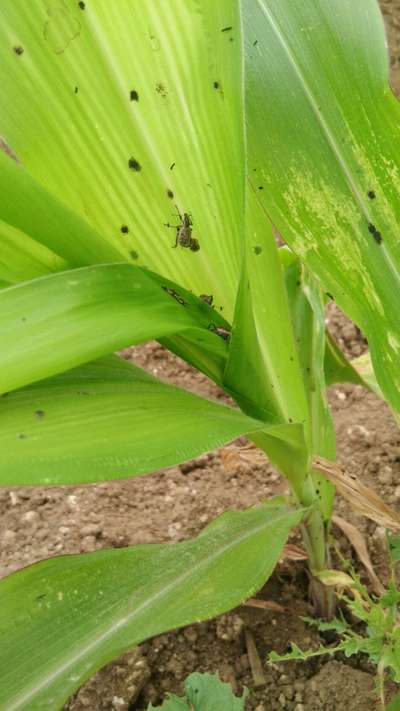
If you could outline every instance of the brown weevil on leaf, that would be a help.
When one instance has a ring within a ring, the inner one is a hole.
[[[193,223],[190,214],[185,212],[182,217],[177,206],[175,205],[181,223],[177,225],[171,225],[165,222],[165,226],[176,229],[176,241],[172,248],[176,248],[179,244],[182,248],[187,248],[194,252],[199,251],[200,247],[198,240],[192,236],[192,229]]]

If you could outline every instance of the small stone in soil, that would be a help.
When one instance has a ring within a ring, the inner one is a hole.
[[[22,515],[21,520],[25,522],[31,523],[35,521],[39,518],[39,514],[35,511],[32,510],[28,511]]]

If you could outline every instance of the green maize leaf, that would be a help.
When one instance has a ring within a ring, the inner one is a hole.
[[[287,242],[333,296],[339,305],[362,329],[368,339],[373,363],[381,389],[394,408],[400,410],[400,311],[399,307],[400,259],[397,216],[400,210],[400,108],[388,85],[388,65],[383,23],[376,0],[311,0],[304,2],[289,0],[241,0],[245,41],[245,75],[247,138],[250,166],[248,176],[260,202]]]
[[[246,239],[241,280],[237,296],[231,341],[223,381],[223,385],[246,413],[264,420],[278,423],[273,436],[264,433],[252,438],[268,455],[273,463],[289,478],[295,490],[300,493],[302,483],[309,467],[309,440],[308,433],[310,426],[309,413],[290,315],[288,300],[278,251],[271,226],[260,209],[252,191],[247,191],[246,202]]]
[[[62,271],[68,268],[68,263],[46,247],[32,239],[29,235],[0,220],[0,278],[6,282],[8,286],[26,279],[33,279],[57,271]]]
[[[334,460],[336,455],[334,426],[326,395],[326,385],[324,368],[325,358],[325,309],[321,290],[314,279],[296,259],[285,270],[285,277],[295,337],[309,406],[311,426],[311,449],[313,454]],[[321,509],[326,520],[331,519],[334,494],[334,486],[316,471],[313,475],[315,490]]]
[[[0,191],[1,195],[0,212],[0,254],[1,276],[11,274],[14,281],[24,280],[63,268],[84,266],[96,263],[115,262],[124,260],[124,253],[114,247],[91,228],[87,222],[65,206],[28,174],[25,169],[0,150]],[[36,271],[32,270],[32,260],[37,264]]]
[[[206,326],[208,331],[219,338],[211,337],[207,333],[205,338],[199,339],[195,329],[188,329],[183,333],[169,337],[158,338],[161,344],[192,365],[203,372],[221,386],[227,357],[231,326],[225,319],[220,312],[211,307],[201,294],[199,299],[185,289],[153,272],[144,270],[151,278],[156,283],[173,298],[187,309],[191,309],[197,314],[201,314],[201,324]]]
[[[296,259],[285,271],[285,280],[289,301],[294,332],[311,418],[311,445],[313,453],[330,459],[335,458],[335,438],[332,420],[325,394],[326,387],[324,370],[325,350],[325,315],[323,299],[318,285]]]
[[[217,317],[210,307],[184,290],[172,290],[170,281],[162,282],[140,268],[123,263],[88,267],[55,274],[11,287],[0,292],[0,340],[3,348],[0,357],[0,392],[6,392],[107,354],[119,348],[166,335],[183,332],[196,343],[198,348],[208,350],[214,360],[215,368],[223,370],[228,344],[208,327]]]
[[[283,276],[277,249],[271,227],[258,205],[253,195],[251,191],[247,196],[246,217],[246,248],[240,287],[238,292],[232,336],[223,384],[231,390],[235,398],[243,401],[243,410],[253,400],[256,407],[267,414],[267,420],[275,419],[277,423],[290,422],[300,422],[307,427],[308,410],[301,376]],[[240,383],[240,393],[235,394],[235,388]]]
[[[1,117],[0,134],[32,177],[86,220],[116,251],[136,255],[139,263],[200,294],[213,294],[217,308],[223,307],[226,318],[231,319],[240,266],[240,240],[243,205],[243,134],[241,104],[241,41],[238,5],[230,0],[167,0],[87,0],[81,10],[79,3],[60,0],[2,0],[0,41],[3,48],[0,88]],[[181,213],[191,213],[193,235],[201,249],[196,252],[180,247],[173,249],[177,232],[165,226],[180,223],[175,204]]]
[[[369,352],[367,352],[352,360],[352,365],[359,376],[362,383],[366,387],[367,387],[379,397],[383,398],[383,395],[376,378],[376,375],[372,367],[371,356]],[[398,417],[399,413],[394,412],[394,415]]]
[[[293,510],[271,502],[244,512],[226,513],[213,522],[197,538],[173,545],[142,545],[123,549],[105,550],[84,555],[57,557],[26,568],[0,582],[0,620],[2,681],[0,691],[0,706],[8,711],[49,709],[55,711],[96,670],[134,645],[161,632],[215,616],[233,608],[258,590],[273,571],[291,528],[300,523],[304,510]]]
[[[368,388],[369,386],[358,371],[355,363],[358,359],[352,362],[349,361],[328,332],[326,332],[325,357],[325,376],[327,385],[339,383],[350,383],[363,385]]]
[[[191,711],[244,711],[246,699],[249,691],[245,688],[241,697],[236,697],[233,693],[231,685],[221,681],[217,675],[194,672],[185,680],[185,698],[172,695],[159,707],[154,707],[150,704],[147,711]]]
[[[301,499],[303,488],[303,484],[310,466],[310,455],[305,437],[304,426],[298,422],[291,424],[286,424],[276,425],[260,432],[250,433],[249,438],[267,454],[272,464],[276,466],[288,479],[296,495]]]
[[[83,483],[149,473],[159,468],[175,465],[199,455],[203,452],[223,445],[240,435],[263,430],[286,437],[290,443],[291,432],[287,425],[283,435],[273,423],[269,429],[266,423],[250,418],[239,411],[207,400],[185,391],[160,382],[142,370],[115,356],[111,356],[16,391],[0,398],[0,485],[54,485]]]
[[[350,367],[354,368],[360,379],[362,385],[368,389],[380,398],[385,399],[377,380],[375,371],[373,370],[370,353],[366,352],[352,361]],[[392,414],[400,427],[400,412],[396,409],[392,409]]]
[[[386,711],[400,711],[400,693],[399,693],[391,700],[390,704],[386,707]]]

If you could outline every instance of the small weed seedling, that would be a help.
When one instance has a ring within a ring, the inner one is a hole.
[[[379,597],[372,596],[349,563],[342,558],[346,571],[327,570],[319,575],[326,585],[333,586],[337,589],[338,600],[342,603],[342,612],[339,616],[328,622],[318,619],[302,618],[322,632],[336,632],[340,642],[330,647],[323,646],[315,650],[301,650],[296,644],[292,644],[292,650],[282,656],[272,651],[268,658],[271,663],[290,660],[303,660],[327,654],[331,655],[341,652],[347,657],[362,653],[377,666],[377,689],[382,709],[386,709],[384,683],[388,680],[400,683],[400,592],[396,580],[396,565],[400,560],[400,534],[395,536],[387,532],[388,552],[390,575],[388,586]],[[388,708],[392,711],[400,710],[400,695],[393,700]],[[354,630],[354,622],[362,624],[362,630]]]
[[[230,685],[221,681],[217,675],[205,673],[203,674],[195,672],[186,679],[184,687],[184,697],[179,697],[174,694],[169,695],[168,697],[160,707],[154,707],[150,704],[147,711],[210,711],[245,711],[246,701],[249,691],[245,689],[241,697],[235,696]]]

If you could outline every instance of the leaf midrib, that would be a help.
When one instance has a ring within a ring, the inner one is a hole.
[[[149,607],[157,602],[158,603],[172,591],[204,567],[208,565],[231,549],[264,530],[272,524],[276,524],[290,513],[286,512],[253,528],[221,547],[215,552],[189,568],[161,590],[156,591],[153,595],[148,597],[141,605],[131,612],[120,617],[103,632],[90,641],[76,653],[68,658],[60,665],[37,683],[31,686],[29,690],[15,698],[14,702],[8,703],[7,711],[17,711],[24,708],[26,703],[35,699],[35,696],[47,688],[75,664],[92,652],[100,645],[111,637],[121,628],[129,624]]]
[[[357,182],[353,175],[351,170],[330,127],[318,107],[318,103],[310,86],[302,70],[288,41],[282,32],[271,10],[266,7],[265,0],[257,0],[258,5],[265,16],[271,28],[288,59],[298,79],[304,90],[305,95],[313,113],[316,118],[321,130],[333,152],[334,157],[339,165],[349,188],[363,216],[369,225],[374,222],[367,204],[357,186]],[[400,283],[400,276],[397,268],[385,244],[383,242],[380,246],[381,252],[394,279],[398,283]]]

